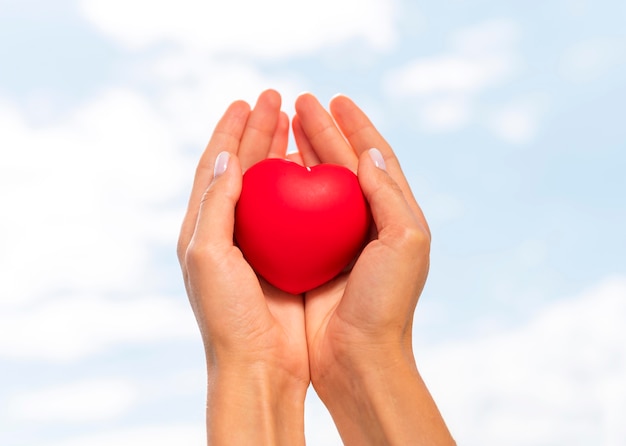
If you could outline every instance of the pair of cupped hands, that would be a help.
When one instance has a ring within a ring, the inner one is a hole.
[[[297,97],[292,125],[298,152],[287,154],[289,118],[282,110],[279,92],[268,90],[261,93],[253,109],[244,101],[233,102],[218,123],[198,165],[188,207],[179,238],[178,253],[187,292],[203,338],[209,375],[209,404],[223,392],[230,392],[227,382],[231,378],[239,393],[260,392],[267,401],[251,403],[275,409],[284,400],[290,411],[303,400],[310,382],[337,420],[350,404],[350,389],[373,370],[415,369],[412,347],[413,314],[428,273],[430,238],[428,226],[392,149],[360,108],[348,97],[341,95],[332,98],[328,112],[312,94],[306,93]],[[235,207],[241,192],[243,171],[265,158],[286,158],[306,166],[327,163],[342,165],[356,173],[373,218],[371,238],[350,269],[329,282],[302,295],[290,295],[272,286],[256,274],[233,241]]]

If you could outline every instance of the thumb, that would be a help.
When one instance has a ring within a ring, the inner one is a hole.
[[[400,235],[408,230],[420,230],[421,226],[415,216],[400,187],[386,171],[385,161],[381,153],[378,149],[373,148],[362,153],[359,162],[357,175],[364,195],[369,204],[377,231],[379,239],[388,232],[393,233],[387,235]]]
[[[413,312],[427,276],[429,263],[430,241],[429,234],[419,222],[401,188],[391,175],[386,172],[384,158],[376,148],[361,152],[357,173],[363,194],[368,202],[377,232],[376,237],[368,243],[357,260],[348,280],[345,294],[336,310],[341,313],[341,318],[368,332],[373,333],[380,339],[388,339],[389,335],[410,333]]]
[[[219,153],[215,160],[214,175],[212,181],[202,197],[194,234],[192,240],[192,244],[198,247],[229,248],[233,246],[233,239],[235,207],[241,193],[242,181],[242,175],[240,163],[236,155],[224,151]]]

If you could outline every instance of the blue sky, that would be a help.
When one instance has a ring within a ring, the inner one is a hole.
[[[431,274],[417,311],[414,335],[418,364],[460,445],[624,444],[626,409],[626,199],[626,55],[626,4],[607,0],[413,2],[406,0],[254,1],[40,0],[0,0],[0,202],[3,208],[0,235],[0,444],[30,446],[203,444],[204,369],[201,341],[180,280],[174,248],[196,161],[225,105],[239,97],[252,102],[263,88],[278,88],[291,115],[296,94],[311,90],[324,102],[340,91],[362,105],[395,148],[434,233]],[[312,391],[307,404],[307,437],[310,444],[341,444],[330,419]]]

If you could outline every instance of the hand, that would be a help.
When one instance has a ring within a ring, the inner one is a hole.
[[[377,444],[419,445],[454,444],[445,425],[417,370],[412,349],[412,327],[414,310],[428,274],[430,238],[429,228],[391,148],[374,127],[365,114],[347,97],[338,96],[330,103],[331,117],[311,94],[298,97],[293,125],[294,135],[304,164],[310,166],[322,162],[344,165],[357,173],[363,192],[370,205],[374,222],[372,238],[362,252],[351,270],[305,295],[305,313],[311,380],[320,397],[330,410],[345,444]],[[379,151],[369,151],[374,146]]]
[[[289,125],[287,116],[280,111],[281,100],[277,92],[269,90],[260,95],[254,111],[242,100],[232,104],[219,122],[198,166],[187,211],[182,227],[178,245],[178,254],[188,295],[201,332],[205,348],[208,373],[207,431],[211,444],[304,444],[303,413],[304,400],[309,381],[309,371],[304,322],[303,297],[289,295],[260,280],[233,243],[234,210],[241,191],[242,170],[267,157],[284,157],[287,147]]]

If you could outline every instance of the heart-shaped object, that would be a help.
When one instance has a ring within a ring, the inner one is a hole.
[[[331,164],[322,164],[308,168],[284,159],[266,159],[249,168],[244,175],[241,195],[236,208],[235,221],[235,239],[242,252],[254,270],[274,286],[290,293],[297,294],[313,289],[334,278],[350,264],[364,244],[369,226],[370,214],[356,175],[347,168]]]

